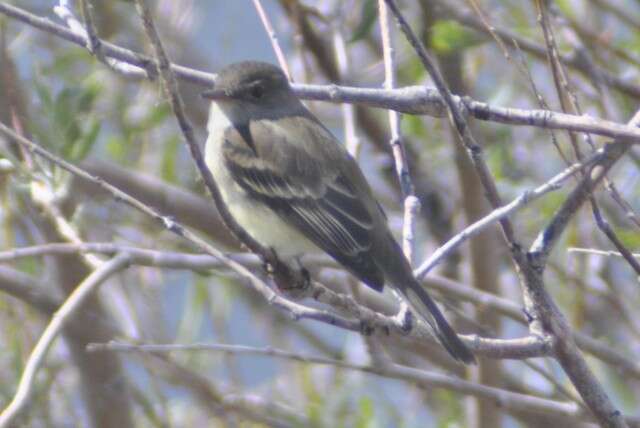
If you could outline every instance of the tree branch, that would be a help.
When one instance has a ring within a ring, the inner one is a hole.
[[[640,130],[607,120],[585,116],[579,116],[538,109],[523,109],[492,106],[484,102],[453,96],[453,100],[458,109],[479,120],[488,121],[519,126],[531,126],[547,129],[562,129],[624,139],[635,144],[640,143]],[[446,115],[445,103],[436,89],[420,86],[406,87],[392,90],[348,87],[333,85],[292,84],[293,89],[301,99],[327,101],[339,103],[346,102],[393,110],[411,114],[422,114],[438,117]],[[19,8],[0,2],[0,13],[83,47],[87,45],[86,38],[64,27]],[[143,69],[154,78],[155,69],[152,58],[101,40],[101,46],[105,56]],[[215,75],[171,63],[171,68],[177,77],[185,81],[209,88],[214,83]]]
[[[498,388],[489,387],[450,376],[440,374],[391,363],[375,366],[356,364],[334,359],[313,356],[309,356],[271,348],[257,348],[239,345],[209,344],[178,345],[172,344],[145,344],[139,345],[112,342],[104,344],[97,343],[89,345],[88,350],[93,352],[100,351],[164,353],[179,351],[190,351],[221,352],[235,354],[260,355],[286,359],[305,363],[326,365],[373,374],[381,377],[401,380],[428,388],[443,388],[461,393],[491,400],[504,409],[511,411],[541,412],[563,416],[569,416],[582,420],[589,420],[589,415],[578,404],[574,403],[556,401],[513,392]]]
[[[115,257],[92,272],[68,297],[60,308],[56,312],[32,351],[26,364],[17,390],[12,400],[0,415],[0,428],[8,428],[26,405],[31,393],[36,374],[42,364],[51,345],[66,323],[81,306],[87,297],[100,285],[115,273],[127,267],[130,260],[125,253]]]

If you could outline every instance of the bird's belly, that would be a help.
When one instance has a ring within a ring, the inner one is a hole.
[[[273,211],[260,203],[251,200],[241,191],[233,195],[229,191],[224,199],[231,214],[241,227],[258,242],[264,246],[273,248],[281,259],[286,260],[306,253],[317,252],[318,248],[290,225],[286,223]]]
[[[273,248],[281,259],[286,260],[306,254],[319,252],[319,248],[293,227],[284,221],[273,211],[265,205],[249,197],[247,193],[233,180],[216,147],[208,140],[206,151],[206,162],[219,188],[223,200],[230,213],[236,221],[249,235],[263,246]]]

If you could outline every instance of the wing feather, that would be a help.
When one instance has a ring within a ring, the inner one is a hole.
[[[296,157],[305,155],[295,152],[296,148],[291,145],[285,149],[293,151],[289,153],[290,165],[283,165],[268,156],[260,156],[262,145],[266,142],[252,136],[257,151],[252,150],[248,144],[245,149],[235,141],[226,141],[223,146],[225,163],[236,183],[252,196],[269,207],[288,223],[293,225],[319,247],[349,269],[372,288],[381,289],[384,283],[383,274],[372,259],[370,252],[372,241],[373,219],[367,208],[359,198],[347,178],[336,169],[322,171],[307,168],[314,163],[308,159]],[[302,166],[308,166],[303,171]]]

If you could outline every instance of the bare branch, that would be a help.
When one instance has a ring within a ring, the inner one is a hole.
[[[532,126],[548,129],[562,129],[623,139],[635,143],[640,143],[640,130],[614,122],[587,116],[578,116],[545,110],[533,109],[522,109],[492,106],[484,102],[453,96],[454,103],[463,111],[476,119],[520,126]],[[405,113],[426,115],[441,117],[447,113],[443,100],[436,89],[424,87],[408,87],[391,90],[320,85],[292,84],[294,90],[301,99],[353,103],[394,110]],[[87,45],[86,38],[45,18],[37,16],[11,5],[0,3],[1,13],[83,47]],[[155,69],[152,58],[101,40],[102,50],[106,56],[142,68],[153,75]],[[171,68],[179,79],[210,88],[215,79],[215,75],[171,63]]]
[[[477,143],[471,133],[463,114],[463,110],[455,101],[445,81],[436,66],[434,61],[421,42],[416,36],[400,12],[394,0],[384,0],[394,14],[400,28],[434,82],[446,105],[450,121],[460,138],[478,175],[485,192],[486,197],[494,209],[500,207],[502,203],[495,182],[483,157],[481,146]],[[514,252],[516,245],[513,227],[509,219],[503,217],[499,220],[505,239]]]
[[[389,110],[388,114],[391,139],[389,143],[391,147],[395,163],[396,171],[404,200],[403,251],[409,262],[413,263],[415,218],[420,208],[420,202],[415,196],[415,192],[410,173],[400,127],[400,115],[395,110]],[[385,73],[384,89],[391,90],[396,87],[395,64],[395,55],[388,11],[384,0],[379,0],[378,4]]]
[[[595,80],[601,79],[604,83],[613,87],[625,95],[636,97],[640,97],[640,86],[633,82],[632,79],[625,79],[613,74],[606,70],[595,66],[587,66],[580,55],[574,53],[562,55],[560,59],[563,63],[572,68],[581,72]],[[454,19],[458,22],[483,34],[491,35],[488,29],[481,20],[477,19],[473,14],[459,7],[448,0],[434,0],[439,8],[442,8],[446,13],[444,14],[446,18]],[[492,25],[493,33],[504,39],[512,41],[519,48],[539,58],[546,59],[547,53],[545,46],[522,36],[516,32],[500,26]]]
[[[437,249],[427,260],[423,262],[415,272],[417,278],[423,278],[446,257],[454,251],[464,242],[479,233],[490,225],[522,208],[534,200],[548,193],[559,189],[562,184],[567,178],[601,160],[606,154],[604,149],[600,149],[589,157],[581,162],[572,165],[545,183],[534,189],[525,192],[508,204],[494,210],[488,215],[467,227]]]
[[[79,177],[99,185],[119,200],[155,219],[165,226],[168,230],[185,239],[201,250],[218,259],[248,282],[270,304],[288,313],[294,320],[305,319],[312,319],[320,321],[349,330],[361,332],[363,323],[359,320],[347,319],[328,312],[314,309],[292,302],[277,294],[263,281],[241,264],[230,258],[194,234],[177,222],[161,215],[149,207],[113,186],[48,152],[36,144],[20,136],[4,125],[0,123],[0,132],[31,151]],[[314,287],[309,286],[307,292],[313,295],[323,293]]]
[[[161,353],[180,351],[189,351],[222,352],[236,354],[261,355],[287,359],[310,364],[319,364],[360,371],[387,378],[397,379],[416,384],[423,387],[432,388],[443,388],[461,393],[491,400],[503,408],[510,411],[521,410],[532,412],[539,411],[556,415],[569,416],[588,421],[588,415],[577,403],[560,402],[486,386],[449,376],[392,363],[374,366],[355,364],[333,359],[299,354],[272,348],[256,348],[238,345],[210,344],[180,345],[134,345],[112,342],[105,344],[92,344],[87,348],[92,351],[140,352]]]
[[[100,285],[115,273],[127,267],[130,259],[124,254],[115,257],[92,272],[68,297],[52,318],[30,355],[24,370],[17,390],[11,402],[0,414],[0,428],[9,427],[26,405],[31,393],[36,374],[42,364],[51,345],[66,323],[82,305],[86,298]]]
[[[80,6],[85,24],[84,26],[80,23],[71,10],[68,0],[60,0],[58,5],[54,6],[54,11],[61,19],[65,21],[72,33],[85,40],[85,47],[103,63],[115,71],[128,77],[137,78],[150,78],[152,77],[145,68],[133,65],[107,56],[103,51],[103,42],[98,36],[93,19],[92,12],[92,7],[89,3],[89,0],[80,0]]]
[[[579,248],[571,247],[566,250],[570,253],[579,253],[599,255],[611,257],[618,257],[622,258],[623,257],[621,253],[613,251],[607,251],[595,249],[585,248]],[[632,253],[633,257],[640,259],[640,253]]]
[[[2,266],[0,266],[0,291],[23,301],[39,310],[41,312],[47,314],[52,313],[60,302],[51,294],[46,292],[44,287],[39,287],[34,279],[30,276],[22,272]]]
[[[254,5],[264,27],[268,35],[274,51],[278,60],[280,66],[285,73],[289,81],[293,83],[293,77],[288,67],[286,59],[278,41],[278,39],[274,29],[262,5],[260,0],[253,0]]]
[[[588,367],[573,340],[570,326],[545,289],[542,276],[548,252],[571,216],[593,189],[590,185],[602,178],[607,170],[604,165],[612,166],[628,148],[627,144],[610,144],[606,148],[611,150],[596,178],[591,180],[587,176],[567,200],[560,211],[563,215],[555,216],[552,223],[535,243],[525,259],[516,243],[511,223],[505,219],[500,221],[505,238],[510,246],[512,257],[518,268],[522,281],[526,307],[531,317],[539,319],[531,324],[531,334],[536,334],[540,328],[552,334],[555,344],[556,357],[586,403],[599,421],[606,426],[621,427],[627,426],[619,411],[615,407],[604,390]],[[401,29],[432,78],[445,101],[450,113],[450,119],[467,149],[491,204],[495,209],[501,205],[500,198],[490,172],[481,155],[481,149],[474,140],[463,116],[457,108],[447,87],[429,54],[409,26],[393,0],[385,0],[395,15]],[[551,234],[552,238],[547,241],[547,234]],[[548,246],[543,242],[550,242]]]
[[[612,143],[604,147],[604,155],[599,161],[592,165],[589,171],[567,198],[555,214],[547,226],[539,234],[532,246],[529,252],[530,262],[538,269],[544,269],[547,259],[562,233],[575,213],[589,197],[593,191],[605,176],[607,171],[616,163],[629,148],[628,144],[620,143]],[[640,120],[640,113],[636,115]]]
[[[361,141],[356,132],[356,123],[355,110],[353,104],[343,103],[341,106],[344,123],[345,145],[348,151],[354,158],[358,158],[361,146]],[[333,31],[333,41],[336,58],[337,67],[340,74],[340,81],[343,82],[347,79],[350,72],[349,54],[347,50],[347,46],[343,35],[340,30],[340,25],[336,25]]]

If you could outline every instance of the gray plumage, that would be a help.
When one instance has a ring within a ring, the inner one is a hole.
[[[280,257],[294,257],[319,249],[327,253],[370,287],[380,291],[386,283],[391,285],[405,296],[412,310],[428,322],[441,342],[454,358],[466,363],[474,362],[474,357],[457,336],[427,293],[415,279],[410,266],[388,228],[385,216],[357,163],[336,139],[304,106],[294,95],[283,72],[273,65],[259,62],[242,62],[225,67],[218,75],[214,89],[203,94],[213,100],[209,120],[209,136],[206,149],[206,161],[220,189],[224,200],[235,219],[252,237],[265,246],[274,248]]]

